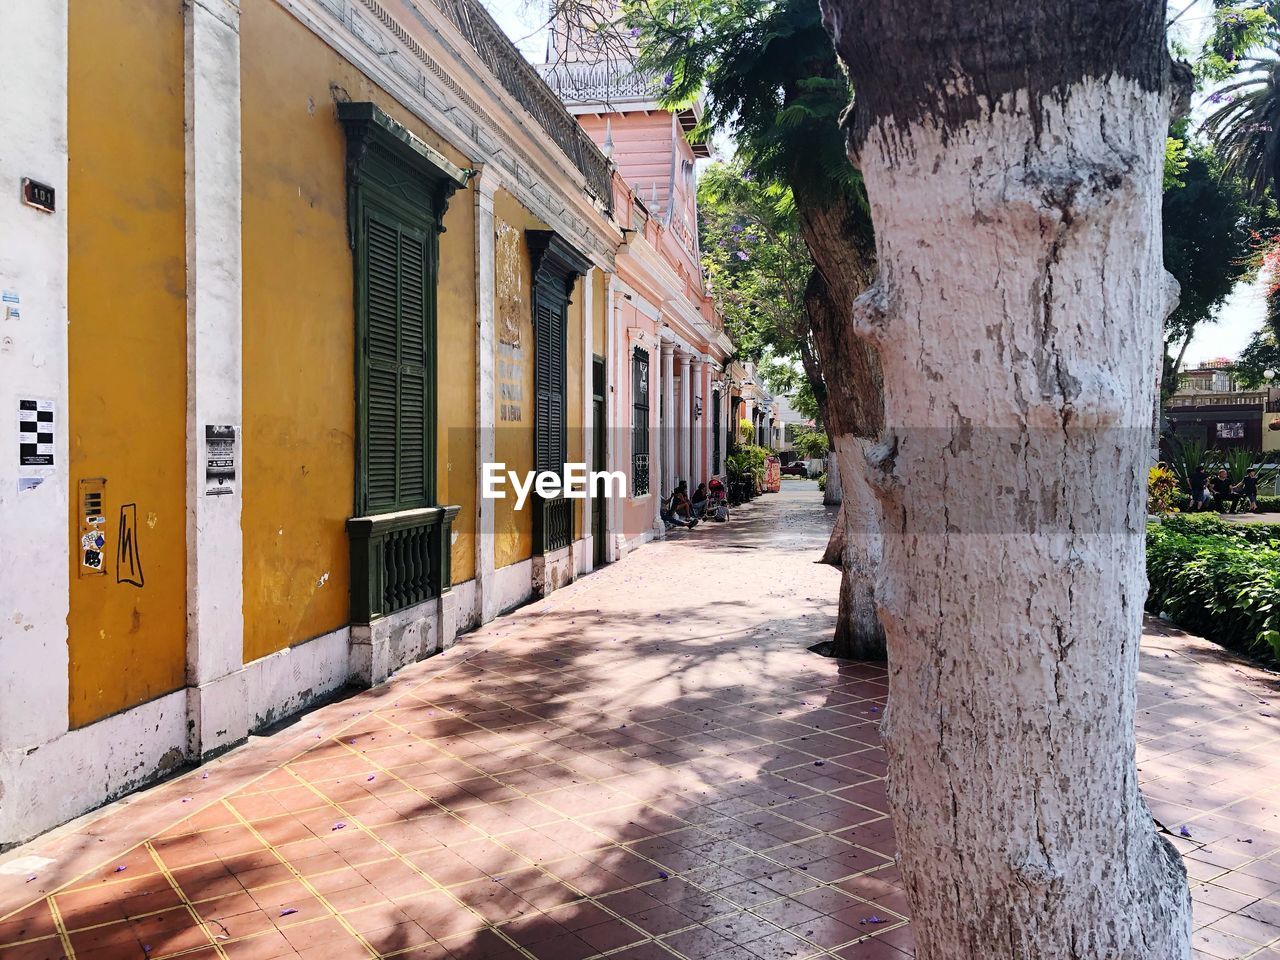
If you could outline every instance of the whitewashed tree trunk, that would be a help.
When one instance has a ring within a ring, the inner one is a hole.
[[[1169,107],[1161,12],[1151,0],[1054,0],[1011,6],[964,0],[825,0],[826,21],[853,76],[859,114],[851,140],[871,198],[881,277],[857,304],[856,320],[879,348],[885,387],[886,442],[880,450],[876,489],[885,509],[884,554],[877,594],[888,641],[891,696],[882,731],[889,755],[890,800],[920,960],[1185,960],[1190,954],[1190,908],[1185,872],[1176,851],[1157,833],[1136,781],[1134,721],[1144,575],[1145,478],[1166,292],[1161,251],[1161,168]],[[1122,61],[1123,44],[1138,45],[1131,64]]]
[[[844,492],[841,516],[845,531],[839,616],[834,644],[837,655],[851,659],[882,661],[885,657],[885,633],[879,619],[875,591],[882,556],[881,507],[870,484],[866,455],[867,441],[850,434],[836,436],[829,464],[836,464]]]
[[[826,473],[827,477],[823,501],[824,505],[838,505],[842,503],[843,495],[839,465],[839,460],[834,450],[828,452],[826,463]]]

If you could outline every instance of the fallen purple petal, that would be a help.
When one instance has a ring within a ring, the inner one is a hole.
[[[288,907],[284,909],[280,912],[279,916],[283,917],[298,913],[297,908]]]
[[[1191,839],[1192,835],[1187,826],[1183,825],[1180,830],[1180,836]]]
[[[332,830],[336,831],[337,830],[343,829],[347,826],[345,822],[338,822],[333,825]]]

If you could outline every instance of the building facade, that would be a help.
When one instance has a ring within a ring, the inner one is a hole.
[[[1184,442],[1198,442],[1207,449],[1222,451],[1241,449],[1264,453],[1280,450],[1280,390],[1269,385],[1259,389],[1244,389],[1234,376],[1234,362],[1227,358],[1219,358],[1182,372],[1175,392],[1163,403],[1164,446],[1174,439]]]
[[[669,478],[704,476],[719,468],[707,405],[730,347],[699,281],[695,255],[674,255],[672,226],[660,221],[475,0],[15,0],[0,6],[0,35],[22,37],[0,153],[0,385],[12,414],[0,434],[0,534],[7,545],[0,595],[0,844],[3,848],[184,765],[210,757],[349,683],[376,684],[407,663],[446,648],[459,633],[566,583],[657,533],[657,498]],[[485,468],[558,470],[565,462],[616,466],[629,476],[626,499],[489,498]]]
[[[691,491],[713,477],[724,478],[727,449],[733,435],[727,366],[734,349],[704,282],[698,245],[696,162],[709,156],[709,148],[688,139],[697,122],[697,109],[669,110],[659,103],[661,77],[637,69],[628,54],[603,56],[595,39],[563,19],[550,33],[546,60],[538,69],[615,169],[615,215],[626,237],[617,258],[608,314],[615,356],[621,361],[611,383],[613,467],[643,474],[646,464],[650,472],[648,487],[642,483],[625,504],[618,504],[620,534],[613,548],[620,553],[661,532],[660,503],[683,481]]]

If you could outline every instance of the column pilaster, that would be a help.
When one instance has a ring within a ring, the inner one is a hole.
[[[662,399],[659,432],[662,452],[658,475],[661,479],[659,486],[659,496],[665,498],[674,489],[676,472],[675,453],[675,430],[674,426],[676,414],[674,386],[674,343],[664,340],[661,344],[661,392]]]
[[[243,683],[243,566],[241,521],[244,475],[242,424],[242,267],[241,220],[240,12],[238,0],[208,0],[185,5],[186,220],[188,385],[187,390],[187,663],[189,751],[193,758],[205,757],[246,738],[252,718]],[[229,488],[207,485],[207,459],[225,456],[229,441],[235,474]]]
[[[690,434],[691,408],[690,355],[682,351],[678,356],[680,383],[678,406],[679,435],[677,439],[677,480],[689,481],[691,461]]]
[[[486,169],[473,182],[476,222],[477,311],[476,478],[476,530],[475,551],[476,611],[482,624],[497,616],[499,604],[495,586],[494,503],[484,498],[483,479],[484,464],[494,462],[496,454],[495,303],[495,242],[494,197],[499,180],[493,171]]]

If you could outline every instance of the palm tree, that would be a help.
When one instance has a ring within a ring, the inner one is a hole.
[[[1271,31],[1268,38],[1273,56],[1249,58],[1241,63],[1236,79],[1210,96],[1210,102],[1220,104],[1204,122],[1204,130],[1215,142],[1225,160],[1224,174],[1238,177],[1246,186],[1253,201],[1260,201],[1270,188],[1273,195],[1280,194],[1280,58],[1280,33]]]

